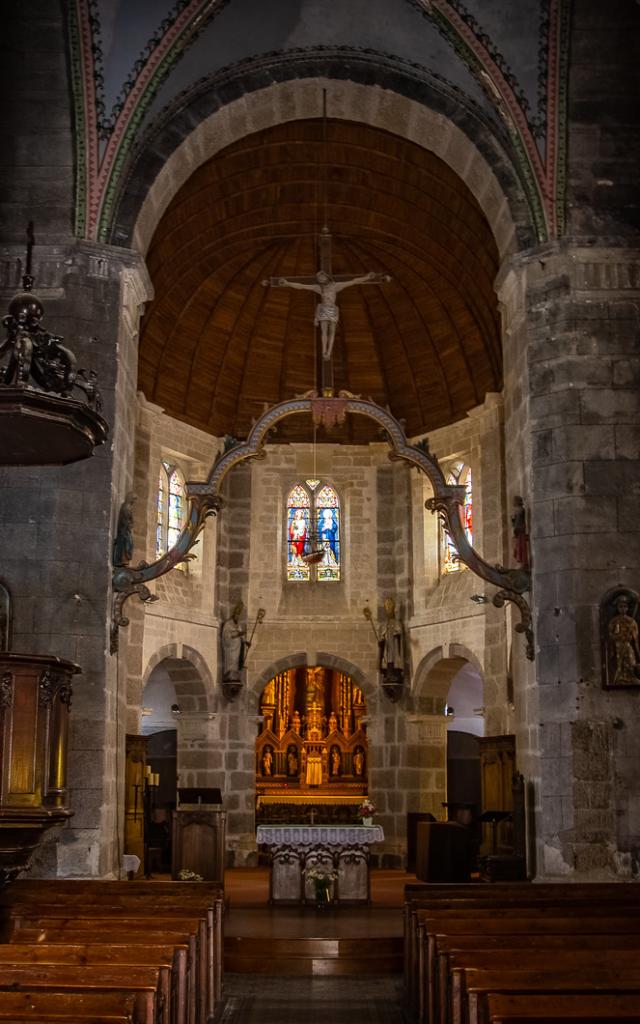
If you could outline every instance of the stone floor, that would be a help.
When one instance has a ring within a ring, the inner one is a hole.
[[[222,1014],[216,1024],[335,1024],[402,1024],[404,1019],[401,1010],[402,979],[396,976],[324,977],[277,977],[266,975],[226,973],[225,978],[225,1000]]]

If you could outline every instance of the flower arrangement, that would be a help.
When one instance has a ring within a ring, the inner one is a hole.
[[[310,867],[305,869],[304,873],[307,880],[312,881],[317,888],[324,888],[337,878],[337,873],[326,865],[320,864],[315,864]]]
[[[179,871],[178,876],[178,880],[183,881],[190,881],[199,882],[203,881],[203,877],[199,874],[194,872],[186,868],[184,868]]]
[[[362,817],[371,817],[375,813],[377,809],[375,805],[367,798],[361,804],[358,809],[358,814]]]

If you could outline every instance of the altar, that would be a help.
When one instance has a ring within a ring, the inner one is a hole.
[[[316,825],[265,825],[257,827],[257,844],[268,847],[270,855],[270,903],[314,903],[316,899],[314,883],[306,874],[314,867],[326,868],[327,874],[334,876],[329,889],[332,901],[339,903],[365,903],[370,900],[369,845],[385,840],[382,826],[347,825],[339,826]]]

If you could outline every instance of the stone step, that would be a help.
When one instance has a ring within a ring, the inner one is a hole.
[[[399,973],[402,969],[403,959],[403,941],[401,937],[348,938],[273,938],[232,936],[225,938],[224,970],[235,973],[260,973],[276,975],[346,975]]]

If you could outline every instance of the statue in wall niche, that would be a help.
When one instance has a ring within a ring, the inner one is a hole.
[[[637,593],[627,588],[617,588],[608,593],[602,601],[600,607],[603,672],[603,685],[608,688],[640,687],[640,647],[638,617],[639,597]]]
[[[358,747],[353,756],[353,767],[354,775],[361,777],[364,772],[364,753],[362,748]]]
[[[514,560],[525,569],[529,569],[529,536],[527,531],[526,512],[522,496],[517,495],[513,498],[511,519],[512,527],[512,552]]]
[[[245,639],[246,631],[239,621],[244,606],[242,601],[238,601],[232,610],[231,617],[224,622],[221,633],[223,660],[223,681],[230,681],[240,680],[245,658],[246,650],[251,644]]]
[[[126,494],[125,499],[119,510],[116,533],[113,544],[113,556],[112,560],[115,567],[128,566],[132,559],[134,546],[133,537],[133,506],[136,500],[136,494],[131,491]]]
[[[296,748],[293,746],[289,746],[287,754],[287,774],[290,776],[298,776],[299,764]]]
[[[271,776],[273,768],[273,754],[271,748],[267,746],[263,751],[262,760],[262,774],[265,776]]]
[[[334,746],[331,749],[331,755],[330,772],[331,776],[336,777],[340,775],[341,765],[341,755],[338,747]]]

